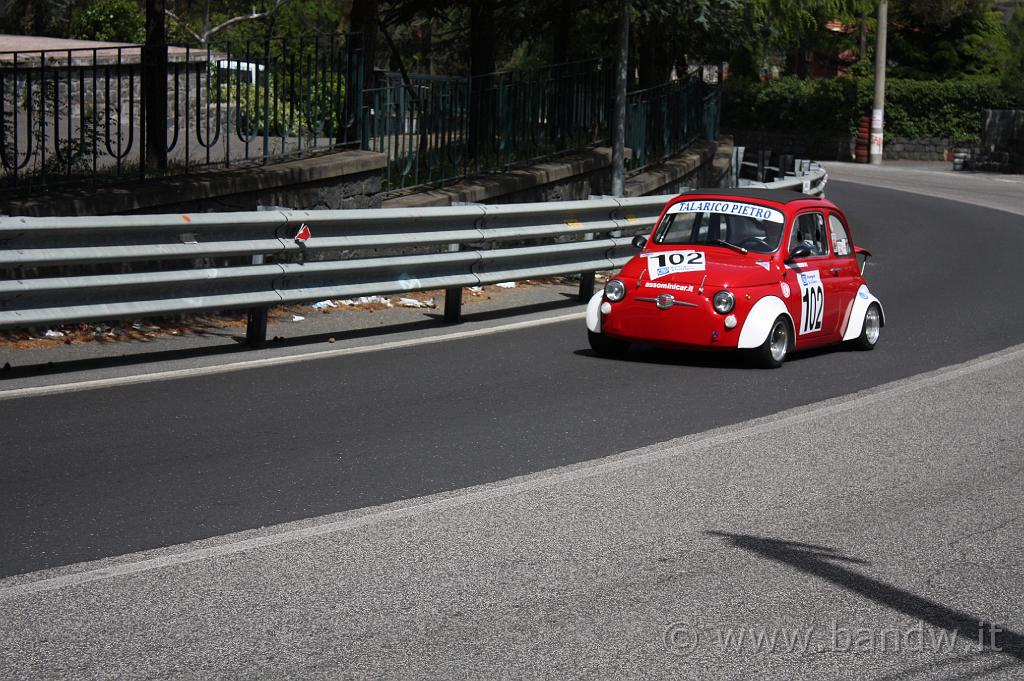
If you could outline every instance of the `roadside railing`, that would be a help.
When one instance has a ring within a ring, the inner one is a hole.
[[[249,163],[262,163],[360,143],[357,105],[361,75],[361,54],[356,37],[328,35],[299,40],[280,39],[212,44],[202,48],[168,46],[167,99],[167,172],[172,174]],[[0,53],[0,189],[30,189],[86,181],[91,183],[147,177],[147,155],[142,46],[129,46]]]
[[[472,174],[505,170],[515,164],[585,147],[608,138],[609,71],[601,60],[588,60],[518,71],[505,71],[470,77],[431,76],[390,74],[379,87],[366,90],[366,102],[362,111],[363,148],[384,153],[388,159],[385,187],[386,191],[427,184],[438,184]]]
[[[249,341],[255,344],[266,338],[266,309],[272,305],[446,288],[446,319],[457,321],[462,287],[573,273],[590,273],[622,266],[633,252],[630,236],[650,229],[669,196],[510,205],[480,205],[437,208],[324,211],[264,211],[239,213],[58,218],[0,218],[0,324],[0,328],[40,326],[82,321],[124,319],[213,310],[250,309]],[[125,263],[138,263],[140,271],[124,273]],[[67,265],[87,274],[65,275]]]
[[[633,152],[626,164],[628,170],[637,170],[662,161],[682,150],[704,133],[705,102],[702,93],[702,83],[697,77],[684,79],[647,89],[634,91],[627,94],[626,146]]]
[[[819,196],[823,195],[827,179],[827,172],[815,161],[797,158],[793,155],[779,154],[776,167],[769,164],[773,154],[767,151],[756,151],[750,154],[744,146],[734,146],[731,164],[733,186],[782,189],[788,189],[807,194]],[[749,155],[757,160],[743,160]]]
[[[254,212],[54,218],[0,217],[0,328],[33,327],[84,321],[129,319],[215,310],[249,309],[249,342],[256,345],[266,339],[266,310],[274,305],[445,288],[445,320],[459,321],[463,287],[574,273],[580,273],[580,297],[586,299],[593,289],[593,272],[621,267],[635,252],[631,237],[650,231],[670,195],[504,205],[472,205],[431,208],[297,211],[276,209]],[[823,169],[808,166],[805,174],[760,186],[797,189],[809,194],[821,194],[827,178]]]

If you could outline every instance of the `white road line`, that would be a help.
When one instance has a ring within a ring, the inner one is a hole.
[[[1024,344],[971,361],[887,384],[866,392],[827,401],[817,408],[798,407],[774,415],[681,438],[622,454],[498,482],[362,510],[324,516],[314,524],[290,529],[295,523],[259,530],[262,534],[234,540],[225,534],[225,542],[217,545],[189,548],[185,544],[180,552],[31,580],[31,575],[22,575],[0,580],[0,601],[77,586],[108,579],[136,574],[352,530],[361,527],[464,506],[667,459],[698,448],[722,446],[741,438],[763,434],[861,407],[947,382],[1024,358]],[[73,565],[59,570],[75,570]],[[3,588],[5,582],[13,585]]]
[[[171,370],[142,374],[89,380],[72,383],[29,387],[0,391],[0,401],[19,398],[66,393],[117,386],[138,384],[183,378],[218,374],[249,369],[284,365],[334,357],[404,348],[483,336],[585,318],[585,310],[557,316],[511,323],[497,326],[382,343],[341,348],[277,357],[249,360],[227,364]]]

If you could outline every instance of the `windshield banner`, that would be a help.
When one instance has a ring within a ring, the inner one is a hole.
[[[675,204],[669,208],[668,213],[714,213],[743,216],[758,220],[780,223],[784,223],[784,216],[781,211],[761,206],[745,203],[729,201],[701,200],[685,201]]]

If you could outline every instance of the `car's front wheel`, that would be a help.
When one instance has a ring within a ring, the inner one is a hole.
[[[873,303],[867,309],[863,322],[861,334],[852,343],[854,347],[860,350],[869,351],[873,349],[878,341],[882,324],[882,317],[880,308],[877,304]]]
[[[590,346],[597,354],[606,357],[620,357],[626,354],[630,345],[628,341],[612,338],[600,333],[596,333],[588,329],[588,338]]]
[[[766,339],[762,345],[752,351],[752,358],[755,365],[764,368],[777,368],[782,365],[788,353],[791,343],[792,332],[788,320],[781,314],[774,322]]]

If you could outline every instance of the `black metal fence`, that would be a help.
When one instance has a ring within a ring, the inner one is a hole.
[[[169,47],[167,81],[167,170],[155,171],[147,156],[142,47],[136,46],[0,54],[0,188],[20,193],[68,183],[98,183],[253,163],[265,163],[346,147],[380,151],[388,158],[384,188],[390,190],[445,182],[472,174],[499,171],[519,163],[610,141],[613,69],[600,59],[470,77],[384,75],[365,89],[359,35],[332,35],[293,41],[279,39],[246,43],[217,43],[201,48]],[[717,136],[717,92],[690,78],[628,95],[627,145],[634,151],[628,167],[634,171],[677,153],[699,135]]]
[[[599,59],[519,71],[506,71],[468,78],[412,76],[407,81],[390,75],[380,87],[367,91],[363,121],[364,147],[386,154],[389,160],[386,187],[392,189],[443,182],[470,174],[502,170],[518,163],[579,148],[608,138],[610,88],[609,71]]]
[[[692,76],[686,79],[675,81],[651,88],[627,93],[626,145],[632,152],[626,164],[629,170],[636,170],[661,162],[684,149],[699,137],[715,139],[718,133],[718,91],[708,86],[698,77]]]
[[[274,160],[289,156],[359,144],[358,108],[349,97],[353,85],[358,93],[361,68],[359,51],[340,36],[320,36],[301,41],[271,40],[261,42],[212,44],[203,48],[169,47],[167,85],[167,173],[188,172],[203,168]],[[0,53],[0,187],[33,189],[69,181],[96,181],[140,178],[146,176],[145,105],[142,90],[143,68],[141,47],[123,47]]]

